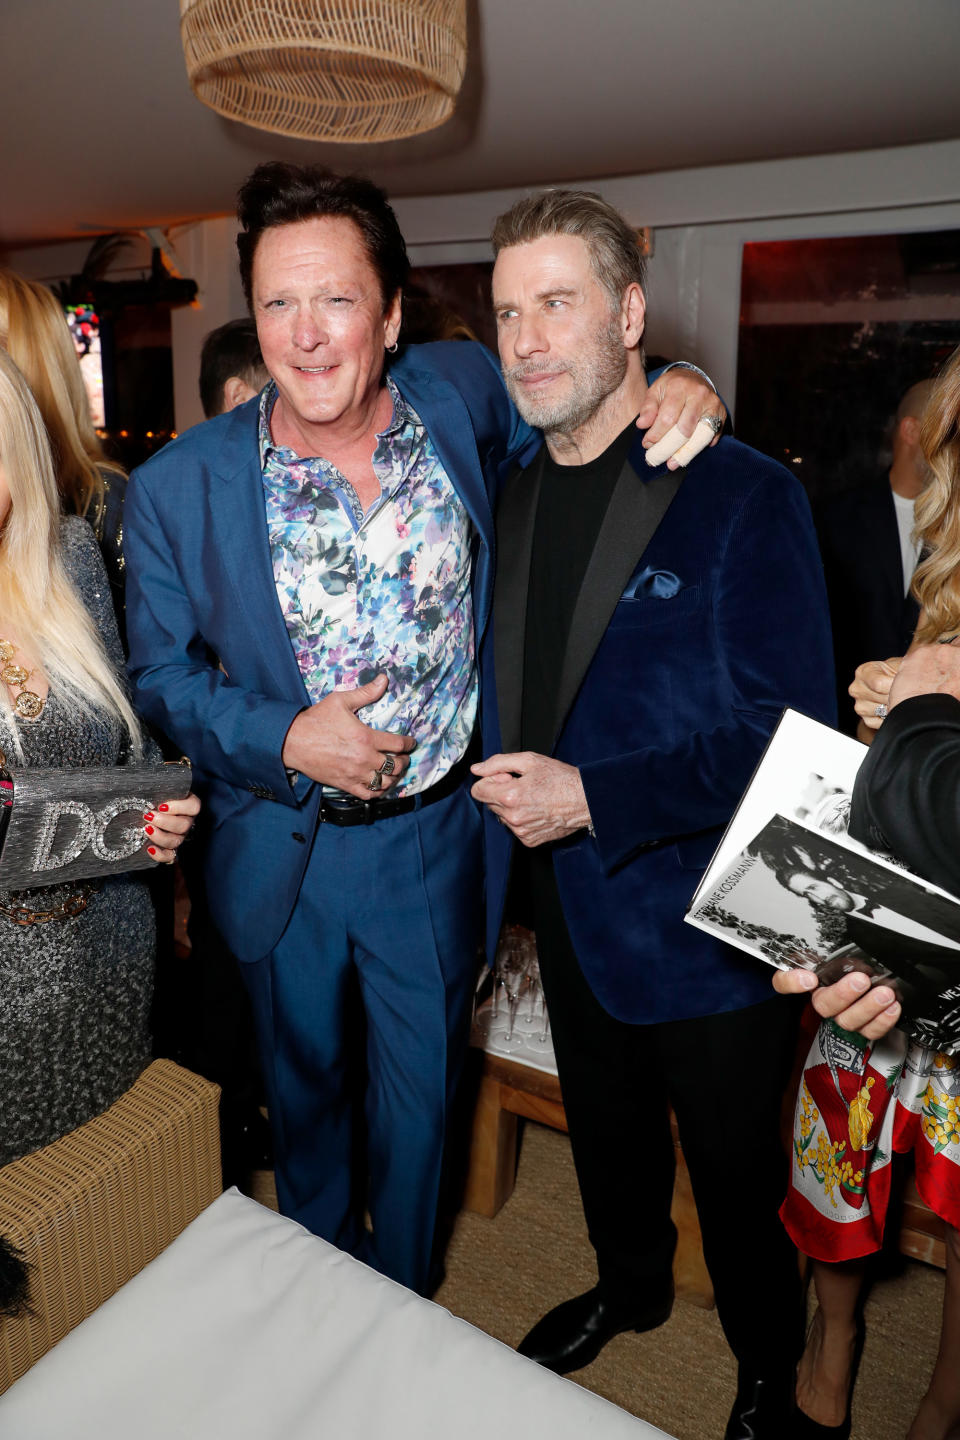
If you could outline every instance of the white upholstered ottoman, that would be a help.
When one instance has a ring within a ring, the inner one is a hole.
[[[642,1440],[664,1434],[581,1388],[536,1366],[473,1327],[382,1277],[294,1224],[232,1190],[212,1203],[170,1246],[50,1351],[0,1399],[0,1436],[8,1440],[246,1440],[440,1440],[533,1440]]]

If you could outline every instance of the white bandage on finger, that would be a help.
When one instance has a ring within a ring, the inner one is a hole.
[[[702,419],[698,424],[692,437],[677,451],[673,457],[679,466],[685,467],[713,441],[716,432],[708,420]]]
[[[677,452],[693,442],[689,441],[678,425],[674,425],[658,442],[646,451],[646,462],[649,466],[654,467],[661,465]],[[698,444],[698,449],[703,447]]]

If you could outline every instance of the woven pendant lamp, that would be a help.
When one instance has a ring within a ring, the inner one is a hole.
[[[190,85],[199,99],[222,115],[268,131],[296,138],[356,143],[380,142],[411,136],[441,125],[451,114],[463,78],[466,56],[466,0],[180,0],[181,34]]]

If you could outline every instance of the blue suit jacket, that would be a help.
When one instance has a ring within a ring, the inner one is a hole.
[[[205,875],[212,916],[238,959],[255,961],[276,945],[296,901],[317,820],[319,788],[303,776],[291,790],[280,754],[293,717],[310,703],[281,614],[269,550],[257,436],[257,400],[185,433],[132,475],[124,514],[130,666],[138,708],[176,742],[194,763],[198,789],[204,801]],[[448,342],[409,348],[391,367],[391,376],[422,419],[477,530],[473,575],[475,624],[481,637],[490,612],[493,558],[493,500],[502,472],[517,459],[529,459],[538,444],[533,432],[519,420],[506,395],[495,360],[481,345]]]
[[[641,555],[636,537],[649,509],[661,507],[670,472],[647,468],[638,434],[611,500],[577,602],[560,686],[553,755],[580,768],[597,838],[581,832],[554,846],[554,866],[567,925],[584,974],[600,1002],[617,1018],[636,1023],[678,1019],[739,1008],[770,997],[770,972],[765,966],[683,922],[684,911],[784,706],[791,706],[830,724],[834,720],[833,669],[824,583],[806,496],[794,478],[776,463],[726,436],[693,464]],[[484,648],[483,729],[485,753],[519,750],[525,611],[540,471],[539,461],[510,479],[500,500],[494,623]],[[501,918],[513,844],[510,833],[487,816],[488,940],[493,943]]]

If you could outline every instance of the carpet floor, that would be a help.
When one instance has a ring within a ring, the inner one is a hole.
[[[513,1347],[550,1307],[592,1286],[595,1276],[567,1136],[529,1122],[524,1128],[516,1190],[494,1220],[461,1211],[447,1255],[447,1273],[436,1302]],[[736,1368],[725,1342],[715,1313],[679,1299],[666,1326],[645,1335],[625,1334],[613,1339],[594,1363],[571,1378],[681,1440],[721,1440],[735,1390]],[[903,1440],[932,1369],[937,1347],[944,1278],[937,1268],[905,1261],[902,1273],[875,1286],[867,1305],[867,1338],[854,1404],[853,1440]]]

